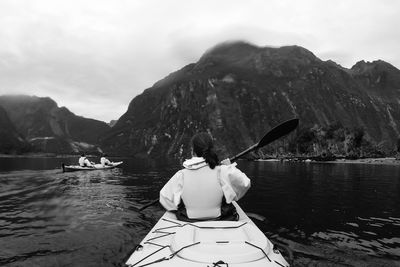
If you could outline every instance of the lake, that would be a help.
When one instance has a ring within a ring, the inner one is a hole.
[[[139,213],[135,209],[158,197],[158,192],[166,181],[181,167],[178,161],[154,161],[125,158],[112,159],[125,161],[121,168],[104,171],[62,173],[60,166],[62,162],[69,164],[77,162],[77,158],[0,158],[0,265],[11,266],[121,266],[128,255],[163,214],[162,207],[155,205]],[[245,211],[260,214],[267,218],[264,222],[256,222],[271,240],[286,243],[294,251],[294,266],[400,266],[400,166],[353,164],[339,164],[238,161],[238,167],[252,179],[252,187],[247,194],[239,203]]]

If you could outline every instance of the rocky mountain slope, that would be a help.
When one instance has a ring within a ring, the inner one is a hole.
[[[1,107],[0,108],[0,153],[11,153],[11,154],[24,152],[29,150],[29,146],[22,137],[16,130],[9,118],[6,111]]]
[[[106,123],[77,116],[64,107],[58,107],[56,102],[49,98],[43,98],[34,96],[18,95],[4,95],[0,97],[0,105],[7,113],[10,120],[19,134],[20,134],[31,144],[34,151],[58,153],[76,153],[80,151],[96,151],[99,143],[99,137],[109,130],[110,128]]]
[[[361,127],[365,132],[364,136],[372,142],[379,143],[388,151],[393,147],[399,135],[400,104],[400,71],[388,63],[381,61],[369,63],[359,62],[349,70],[331,61],[322,61],[309,51],[299,46],[288,46],[279,48],[259,47],[243,42],[221,44],[209,50],[195,63],[189,65],[161,80],[132,100],[127,111],[116,124],[102,139],[103,148],[118,154],[154,156],[188,156],[189,151],[188,144],[191,137],[196,131],[209,131],[217,141],[217,147],[222,155],[232,155],[259,140],[265,132],[281,122],[294,117],[300,118],[300,128],[295,135],[299,135],[302,130],[318,126],[323,127],[338,123],[346,127]]]

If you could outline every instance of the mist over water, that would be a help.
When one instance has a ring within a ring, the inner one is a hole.
[[[152,206],[140,213],[134,209],[158,197],[158,192],[164,184],[180,167],[178,162],[125,159],[122,168],[104,171],[61,173],[60,162],[75,163],[76,158],[0,158],[0,265],[13,266],[121,266],[136,244],[138,244],[163,213],[161,206]],[[256,222],[272,241],[285,242],[294,252],[295,266],[305,266],[313,264],[317,266],[367,266],[396,266],[400,258],[400,182],[400,166],[256,162],[238,161],[238,167],[252,179],[252,188],[239,203],[245,211],[257,213],[266,217],[266,222]]]

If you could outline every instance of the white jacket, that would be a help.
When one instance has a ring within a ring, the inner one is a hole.
[[[83,167],[85,166],[90,167],[88,166],[93,166],[91,162],[85,157],[80,157],[79,160],[79,165]]]
[[[82,156],[79,158],[79,165],[81,166],[85,166],[85,163],[86,157]]]
[[[102,157],[101,156],[100,162],[102,166],[110,165],[111,164],[110,160],[106,159],[108,158]]]
[[[185,168],[177,172],[164,186],[160,192],[160,203],[168,210],[177,210],[179,203],[183,200],[189,218],[214,218],[221,215],[220,208],[223,195],[228,203],[239,200],[247,191],[250,187],[250,179],[242,172],[236,168],[236,163],[225,165],[217,166],[212,170],[202,157],[194,157],[182,163]]]

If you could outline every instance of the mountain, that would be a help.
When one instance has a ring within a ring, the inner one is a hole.
[[[361,86],[367,90],[368,94],[378,99],[384,99],[384,101],[392,103],[398,103],[400,88],[400,79],[399,70],[390,64],[380,60],[376,60],[378,61],[370,62],[360,61],[355,64],[350,71],[353,77],[358,81]]]
[[[165,156],[187,156],[190,150],[188,146],[191,136],[198,131],[209,131],[216,140],[217,150],[225,156],[232,155],[258,141],[269,129],[286,120],[295,117],[300,118],[300,126],[295,135],[299,137],[304,129],[319,127],[328,127],[333,124],[349,129],[356,127],[362,129],[361,136],[373,144],[378,144],[388,151],[393,148],[399,135],[400,104],[400,71],[389,63],[381,61],[369,63],[359,62],[350,69],[344,68],[332,61],[323,61],[306,49],[298,46],[288,46],[277,48],[259,47],[243,42],[232,42],[219,45],[207,51],[197,62],[188,65],[159,81],[132,100],[127,111],[101,140],[105,150],[124,155]]]
[[[106,123],[77,116],[64,107],[59,108],[55,101],[47,97],[41,97],[21,95],[4,95],[0,97],[0,105],[7,113],[17,132],[21,134],[33,147],[35,151],[59,153],[76,153],[80,151],[98,151],[99,137],[107,132],[110,128]]]
[[[6,111],[1,107],[0,108],[0,153],[7,153],[12,154],[24,152],[29,149],[28,145],[22,137],[16,130],[9,118]]]

